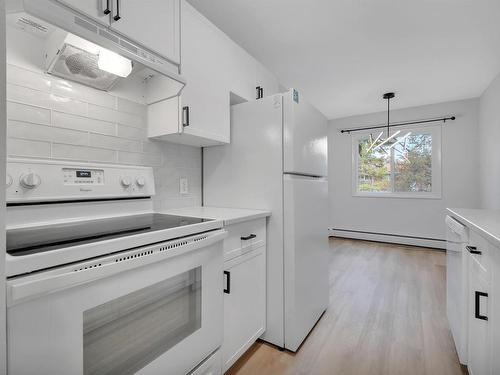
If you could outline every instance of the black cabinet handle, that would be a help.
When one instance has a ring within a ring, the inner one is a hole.
[[[239,238],[241,238],[241,240],[245,241],[256,238],[258,236],[255,234],[251,234],[247,236],[243,236]]]
[[[116,15],[112,18],[116,21],[119,21],[121,19],[120,12],[120,0],[116,0]]]
[[[226,277],[226,288],[223,289],[223,292],[227,294],[230,294],[230,272],[228,271],[223,271],[223,272]]]
[[[470,252],[468,253],[480,255],[483,253],[481,251],[477,250],[477,248],[473,246],[466,246],[466,249]]]
[[[477,319],[484,320],[488,321],[488,317],[480,314],[480,297],[488,297],[488,293],[483,292],[475,291],[475,318]]]
[[[256,89],[256,99],[260,99],[263,98],[263,88],[261,86],[257,86]]]
[[[111,13],[110,6],[110,0],[106,0],[106,9],[102,12],[106,15],[110,14]]]
[[[185,127],[190,125],[189,110],[189,106],[184,106],[182,109],[182,125]]]

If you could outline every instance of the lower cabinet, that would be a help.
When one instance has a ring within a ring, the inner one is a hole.
[[[490,292],[489,283],[487,278],[488,274],[484,270],[481,264],[475,258],[471,256],[469,260],[469,290],[468,299],[469,303],[468,316],[469,316],[468,323],[469,327],[468,331],[468,346],[469,350],[468,357],[468,369],[470,375],[479,375],[492,374],[491,361],[491,320],[492,318],[489,300],[490,296]]]
[[[263,333],[266,327],[266,247],[263,246],[225,262],[224,268],[224,339],[222,349],[222,366],[224,372],[232,366],[236,361]]]

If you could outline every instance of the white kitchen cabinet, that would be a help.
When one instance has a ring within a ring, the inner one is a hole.
[[[110,28],[164,57],[174,63],[180,64],[180,0],[112,0],[113,4],[111,23]]]
[[[175,64],[180,64],[180,0],[55,0],[112,29],[130,40],[161,56]]]
[[[469,350],[468,357],[468,367],[470,375],[481,375],[492,374],[491,361],[491,352],[492,348],[491,341],[491,323],[490,294],[490,290],[487,272],[479,262],[473,255],[469,255],[469,305],[468,314],[469,318],[468,337],[469,342],[468,345]]]
[[[257,100],[257,87],[260,87],[262,91],[262,97],[268,96],[279,93],[279,83],[275,76],[258,61],[239,46],[230,40],[227,52],[229,55],[227,60],[231,62],[226,68],[229,88],[231,92],[248,101]]]
[[[224,295],[224,339],[222,348],[223,368],[224,372],[231,367],[242,354],[265,332],[266,324],[266,248],[264,246],[226,262],[224,268],[224,280],[225,284]]]
[[[181,5],[182,20],[181,25],[181,73],[188,83],[181,93],[179,109],[179,120],[174,123],[166,123],[166,118],[172,118],[171,112],[162,113],[159,105],[154,116],[147,120],[154,125],[154,130],[149,131],[150,136],[162,140],[196,146],[212,146],[230,143],[230,105],[232,100],[236,102],[256,100],[256,86],[263,87],[264,95],[270,95],[278,92],[279,86],[275,77],[250,55],[189,4],[182,0]],[[162,107],[171,110],[174,106],[165,103]]]
[[[155,138],[195,146],[209,146],[229,143],[230,139],[229,100],[229,91],[224,79],[225,75],[224,68],[220,61],[226,47],[226,36],[190,5],[183,0],[182,5],[182,67],[181,72],[187,81],[187,85],[183,90],[181,96],[179,122],[173,125],[168,123],[162,131],[157,126],[154,132]],[[159,119],[150,118],[149,122],[161,123],[164,117],[158,111]]]
[[[111,18],[112,10],[112,2],[116,0],[88,0],[84,1],[80,0],[55,0],[58,2],[69,7],[98,22],[109,27]]]

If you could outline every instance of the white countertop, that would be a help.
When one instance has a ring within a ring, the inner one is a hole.
[[[448,213],[462,223],[483,236],[495,245],[500,247],[500,210],[472,209],[448,208]]]
[[[197,206],[193,207],[179,208],[160,211],[161,213],[175,215],[204,218],[210,219],[223,220],[225,226],[245,221],[271,216],[271,211],[248,209],[215,207],[203,206],[205,207]]]

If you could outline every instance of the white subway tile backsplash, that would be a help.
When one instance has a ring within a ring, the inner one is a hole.
[[[37,90],[35,90],[21,86],[11,84],[7,84],[7,99],[14,102],[18,102],[41,107],[53,109],[73,114],[86,115],[87,109],[87,104],[83,102],[51,94]]]
[[[79,131],[71,130],[49,126],[33,124],[11,120],[8,121],[8,137],[21,138],[35,140],[62,142],[77,145],[88,145],[88,133]]]
[[[134,153],[128,152],[118,151],[118,161],[119,163],[135,165],[157,166],[161,166],[162,159],[161,154]]]
[[[140,142],[132,140],[111,136],[102,135],[96,134],[90,134],[89,143],[90,146],[108,148],[115,150],[127,151],[132,152],[140,152],[142,148]]]
[[[44,108],[7,101],[7,118],[12,120],[16,120],[35,123],[42,124],[50,124],[50,110]]]
[[[117,110],[123,112],[134,114],[139,116],[143,118],[145,117],[147,112],[147,108],[146,105],[139,103],[134,102],[127,99],[121,98],[117,98]]]
[[[51,79],[49,76],[34,72],[15,66],[16,65],[7,64],[6,70],[7,74],[6,78],[8,83],[14,84],[49,93],[51,89]]]
[[[53,93],[61,96],[75,99],[105,107],[114,109],[116,105],[116,98],[110,94],[76,83],[61,79],[54,78],[52,84],[52,91]]]
[[[50,108],[56,110],[67,113],[76,115],[80,115],[84,116],[87,115],[87,103],[69,98],[64,97],[52,94],[50,94]]]
[[[106,162],[116,162],[116,151],[112,150],[102,149],[90,147],[69,145],[63,144],[54,143],[52,146],[52,157],[58,159],[81,161]]]
[[[7,108],[8,120],[8,139],[7,143],[8,155],[13,156],[95,162],[154,166],[157,191],[154,201],[156,209],[197,205],[201,204],[201,154],[199,148],[149,140],[147,136],[147,107],[143,104],[118,97],[111,92],[103,92],[46,74],[41,71],[32,71],[9,64],[7,68],[8,96]],[[179,176],[186,176],[189,181],[189,195],[179,195]],[[119,91],[114,91],[119,95],[127,96]]]
[[[118,124],[117,127],[117,136],[126,138],[139,140],[143,140],[147,138],[147,133],[146,129],[140,128],[131,127]]]
[[[88,106],[88,117],[95,118],[100,120],[116,122],[125,125],[137,127],[146,127],[145,119],[139,116],[132,114],[121,112],[107,108],[90,104]]]
[[[115,133],[116,125],[113,123],[99,120],[91,119],[87,117],[73,115],[55,111],[52,111],[52,124],[55,126],[84,131],[88,131],[108,135],[114,135]]]
[[[50,157],[50,143],[48,142],[35,141],[20,139],[12,138],[7,139],[7,154],[10,156],[33,157],[47,158]]]

